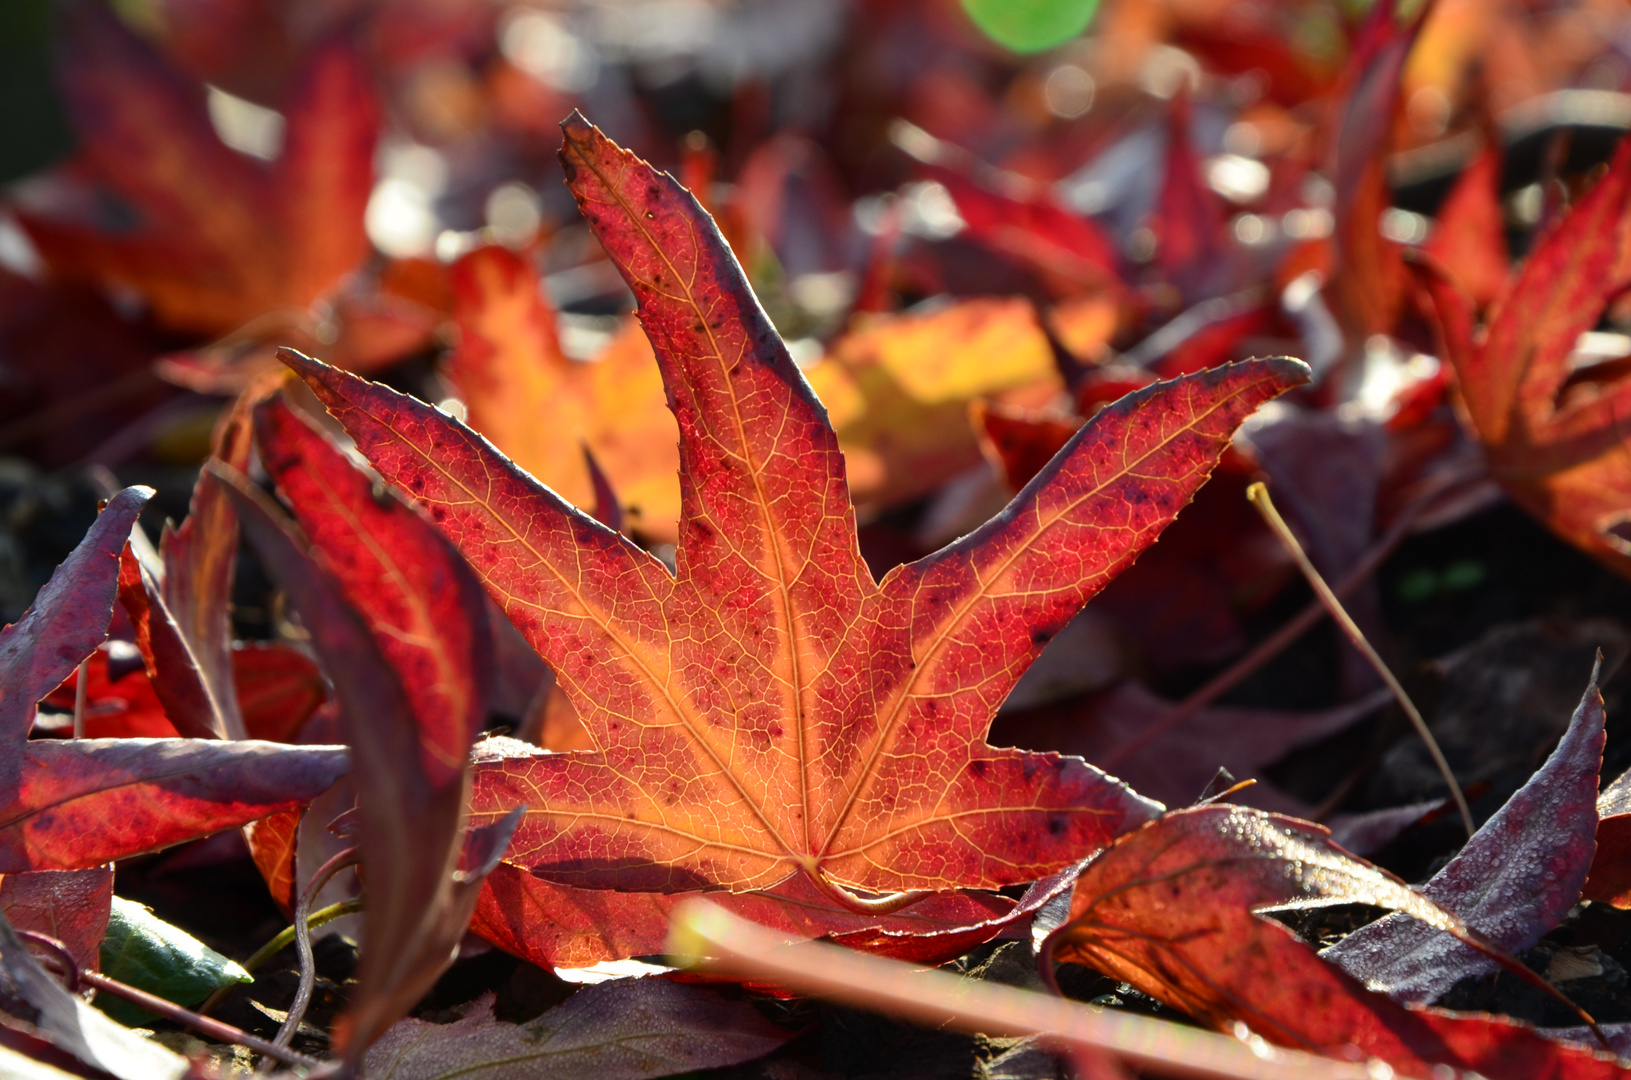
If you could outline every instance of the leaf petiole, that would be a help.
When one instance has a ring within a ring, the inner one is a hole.
[[[252,973],[283,949],[295,942],[297,935],[295,926],[291,923],[266,943],[241,965],[245,971]],[[308,932],[337,919],[360,911],[362,907],[361,898],[351,898],[328,906],[311,913],[307,919]],[[208,1014],[232,990],[232,985],[216,990],[198,1009],[199,1014]]]
[[[675,913],[670,949],[676,955],[701,958],[692,962],[698,970],[767,982],[789,989],[907,1018],[924,1024],[990,1035],[1038,1036],[1064,1051],[1086,1050],[1164,1072],[1212,1080],[1360,1080],[1377,1075],[1366,1062],[1334,1060],[1270,1045],[1249,1035],[1243,1040],[1166,1021],[1107,1010],[938,971],[923,971],[903,962],[862,955],[842,947],[809,942],[793,944],[704,900],[693,900]]]
[[[272,1044],[280,1048],[287,1048],[292,1041],[310,1004],[315,984],[315,961],[310,938],[310,904],[326,883],[342,870],[359,863],[358,847],[351,847],[340,852],[328,860],[315,872],[297,901],[293,926],[300,959],[300,980],[295,998],[289,1009],[286,1020],[274,1039]]]
[[[911,890],[870,897],[864,897],[831,880],[818,866],[809,872],[812,879],[822,891],[846,908],[861,914],[874,915],[892,914],[932,894],[928,890]]]
[[[1446,759],[1421,714],[1386,664],[1374,649],[1315,567],[1273,504],[1265,483],[1258,481],[1248,486],[1247,497],[1294,559],[1320,601],[1353,644],[1373,667],[1393,694],[1425,745],[1445,781],[1456,804],[1469,839],[1476,830],[1467,800]]]

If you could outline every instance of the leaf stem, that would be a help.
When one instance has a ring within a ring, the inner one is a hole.
[[[1121,743],[1098,757],[1095,763],[1107,770],[1113,770],[1120,764],[1195,716],[1263,666],[1315,625],[1326,612],[1324,602],[1316,599],[1239,659],[1171,708],[1138,735]],[[1439,496],[1462,478],[1456,477],[1453,482],[1437,485],[1406,505],[1397,515],[1385,533],[1334,586],[1332,591],[1339,597],[1346,597],[1371,575],[1409,533],[1420,514]]]
[[[280,1048],[289,1046],[310,1004],[315,984],[315,962],[310,936],[311,903],[323,886],[338,872],[358,862],[358,848],[354,846],[340,852],[327,861],[316,871],[299,897],[294,914],[293,926],[300,962],[300,980],[296,996],[280,1029],[272,1042]]]
[[[252,973],[278,953],[296,940],[297,932],[292,923],[272,938],[240,966],[247,972]],[[353,898],[330,905],[311,914],[307,921],[308,931],[350,914],[360,911],[362,906],[361,898]],[[230,984],[217,989],[198,1009],[199,1014],[209,1014],[238,984]]]
[[[92,986],[100,993],[108,993],[221,1042],[242,1045],[256,1052],[292,1065],[315,1068],[322,1064],[318,1060],[264,1040],[227,1023],[193,1012],[162,998],[97,972],[80,968],[61,941],[36,932],[17,930],[18,937],[53,951],[57,966],[66,966],[62,974],[72,994],[82,985]]]
[[[1469,837],[1476,831],[1466,798],[1449,765],[1421,714],[1387,665],[1366,639],[1362,631],[1343,607],[1340,600],[1321,576],[1275,507],[1264,483],[1259,481],[1248,486],[1247,496],[1296,562],[1321,603],[1353,644],[1373,667],[1393,694],[1423,742],[1448,786]]]
[[[89,656],[81,660],[77,670],[73,717],[73,737],[77,739],[85,737],[88,694],[88,674]]]

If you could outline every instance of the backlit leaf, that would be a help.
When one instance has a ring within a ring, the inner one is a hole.
[[[851,892],[988,887],[1034,879],[1065,866],[1151,815],[1155,807],[1077,759],[991,748],[982,740],[996,707],[1047,639],[1160,532],[1204,480],[1242,417],[1308,375],[1297,361],[1253,361],[1150,387],[1100,412],[1007,510],[971,536],[876,583],[859,557],[842,458],[825,413],[780,343],[711,222],[676,184],[574,117],[565,124],[567,178],[589,221],[634,290],[681,430],[682,519],[676,572],[559,500],[442,412],[297,355],[285,354],[384,476],[416,496],[466,555],[517,627],[551,664],[597,749],[567,754],[521,753],[476,765],[475,817],[487,821],[523,802],[530,807],[508,860],[560,885],[640,890],[765,889],[801,872],[839,902],[867,906]]]
[[[238,474],[214,465],[212,475],[234,501],[253,542],[301,612],[334,685],[343,726],[357,762],[358,842],[367,886],[364,927],[369,946],[362,957],[357,990],[335,1027],[334,1041],[352,1060],[417,1001],[452,960],[483,879],[507,847],[516,819],[504,816],[464,837],[469,748],[485,718],[492,659],[487,610],[477,582],[457,552],[415,508],[376,486],[331,443],[277,400],[258,410],[256,427],[263,459],[321,554],[314,557],[280,511]]]
[[[1088,865],[1077,882],[1068,923],[1055,936],[1055,957],[1090,965],[1227,1032],[1238,1022],[1271,1042],[1303,1049],[1380,1058],[1405,1075],[1429,1076],[1435,1064],[1474,1071],[1493,1080],[1624,1076],[1612,1059],[1543,1038],[1526,1025],[1484,1016],[1464,1016],[1398,1004],[1328,964],[1286,928],[1255,913],[1264,908],[1359,902],[1406,912],[1438,928],[1468,936],[1466,925],[1390,875],[1332,845],[1324,828],[1290,818],[1229,806],[1210,806],[1172,813],[1123,838]]]
[[[1631,279],[1631,261],[1626,254],[1631,222],[1631,143],[1622,143],[1606,174],[1535,247],[1479,337],[1474,335],[1471,303],[1457,288],[1424,266],[1417,273],[1433,300],[1445,354],[1453,365],[1465,415],[1488,457],[1491,474],[1514,499],[1564,539],[1587,552],[1623,576],[1631,574],[1631,453],[1624,438],[1622,415],[1631,396],[1631,381],[1611,376],[1604,382],[1588,378],[1572,387],[1570,357],[1581,334],[1595,326],[1606,305]]]
[[[56,871],[50,870],[0,875],[0,912],[14,928],[44,934],[62,942],[83,968],[98,970],[100,966],[100,946],[110,919],[114,876],[111,866],[98,866],[79,870]]]
[[[19,796],[0,806],[0,873],[48,869],[78,869],[161,848],[238,826],[303,804],[331,786],[351,765],[342,747],[299,747],[248,740],[120,739],[33,740],[12,756],[21,772]]]

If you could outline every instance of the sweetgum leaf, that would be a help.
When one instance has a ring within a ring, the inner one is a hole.
[[[483,879],[507,847],[516,819],[502,817],[463,837],[470,747],[486,716],[492,657],[486,601],[466,562],[420,511],[378,485],[328,440],[277,399],[258,409],[255,422],[264,464],[294,508],[306,536],[298,536],[281,511],[240,475],[214,464],[211,473],[233,500],[251,539],[303,615],[335,688],[343,728],[357,760],[357,831],[367,890],[363,925],[368,946],[360,963],[357,992],[335,1026],[334,1044],[355,1060],[373,1039],[417,1001],[452,960]]]
[[[47,973],[28,951],[9,923],[0,917],[0,1012],[29,1026],[28,1032],[101,1074],[110,1074],[120,1080],[180,1080],[191,1073],[187,1059],[118,1025],[84,1001],[69,994],[55,977]]]
[[[1191,302],[1229,290],[1238,278],[1238,267],[1231,258],[1233,251],[1226,215],[1227,207],[1207,183],[1202,161],[1191,139],[1193,104],[1186,91],[1175,96],[1170,110],[1164,178],[1153,213],[1157,238],[1156,261],[1164,279],[1177,287]]]
[[[642,532],[665,541],[672,540],[677,507],[675,431],[645,339],[634,325],[627,325],[591,364],[573,360],[561,353],[553,311],[545,300],[537,272],[519,255],[495,244],[468,253],[449,269],[453,311],[461,335],[447,372],[469,410],[469,422],[516,463],[578,507],[590,509],[595,492],[582,447],[587,446]]]
[[[100,949],[102,973],[184,1007],[195,1006],[221,987],[253,981],[251,976],[236,962],[203,944],[185,931],[156,917],[147,906],[114,896],[106,933]],[[154,1014],[114,995],[100,994],[95,1005],[123,1024],[137,1026],[154,1021]]]
[[[265,642],[236,642],[229,653],[232,683],[249,738],[277,742],[293,742],[293,736],[325,700],[326,690],[319,669],[309,657],[290,646]],[[175,737],[179,734],[171,722],[144,665],[130,670],[111,664],[107,647],[99,647],[89,660],[86,735],[92,738],[145,737]],[[65,714],[74,708],[77,675],[71,677],[43,700]]]
[[[1524,952],[1557,926],[1579,900],[1596,848],[1598,778],[1605,738],[1603,705],[1595,671],[1568,729],[1549,759],[1427,884],[1422,894],[1461,918],[1487,940],[1512,953]],[[1391,915],[1361,928],[1320,954],[1375,990],[1402,1001],[1432,1002],[1464,978],[1496,970],[1494,962],[1451,937],[1403,915]]]
[[[236,517],[229,499],[202,475],[194,486],[187,517],[178,528],[167,525],[160,543],[164,566],[163,601],[175,621],[177,632],[191,655],[225,737],[239,740],[249,735],[235,689],[230,604],[239,539]],[[240,470],[247,468],[251,442],[248,410],[254,399],[246,392],[220,421],[212,437],[212,458]]]
[[[1622,909],[1631,908],[1631,770],[1628,770],[1601,792],[1597,802],[1598,825],[1596,835],[1596,851],[1583,892],[1584,898],[1596,902],[1603,902]]]
[[[1060,206],[1047,189],[1018,193],[1011,191],[1023,181],[1013,174],[1000,174],[1004,190],[981,182],[979,170],[959,168],[965,161],[932,161],[922,166],[920,171],[946,188],[965,224],[968,234],[994,250],[1021,260],[1076,290],[1086,287],[1119,287],[1120,258],[1113,241],[1093,220]]]
[[[265,165],[224,145],[210,124],[203,85],[177,69],[101,4],[85,4],[65,12],[59,82],[81,145],[75,164],[139,213],[139,226],[109,231],[77,215],[32,213],[18,215],[47,264],[63,277],[131,288],[146,298],[164,324],[205,334],[229,330],[267,312],[308,306],[365,258],[370,248],[363,227],[380,116],[360,59],[342,36],[323,41],[309,52],[283,109],[287,120],[285,142],[275,162]]]
[[[970,402],[985,398],[1040,405],[1062,390],[1053,351],[1032,304],[1021,298],[978,298],[955,303],[937,310],[873,316],[835,341],[824,358],[803,371],[838,435],[851,496],[858,505],[886,507],[929,495],[980,460],[976,437],[966,418]]]
[[[472,919],[472,930],[503,949],[543,967],[579,967],[624,957],[659,954],[666,948],[672,914],[686,900],[700,896],[754,923],[797,937],[827,937],[856,948],[926,964],[945,963],[1029,917],[1074,881],[1070,867],[1033,885],[1017,903],[999,894],[964,891],[935,893],[893,914],[862,914],[837,905],[802,874],[769,889],[750,893],[645,893],[571,888],[546,881],[506,863],[490,875]]]
[[[1626,1071],[1585,1049],[1550,1041],[1523,1024],[1483,1016],[1463,1016],[1396,1003],[1328,964],[1286,928],[1255,913],[1265,908],[1362,903],[1399,910],[1468,941],[1477,940],[1464,923],[1390,875],[1336,847],[1323,827],[1282,816],[1223,805],[1174,812],[1122,838],[1091,862],[1077,880],[1068,923],[1054,934],[1054,957],[1092,966],[1225,1031],[1240,1023],[1272,1043],[1337,1054],[1378,1057],[1405,1075],[1429,1077],[1437,1065],[1473,1071],[1492,1080],[1621,1076]]]
[[[1500,200],[1499,185],[1503,158],[1498,148],[1490,147],[1481,152],[1463,171],[1438,211],[1433,232],[1423,249],[1443,265],[1480,308],[1494,302],[1505,292],[1510,280],[1511,257],[1506,240],[1504,215]]]
[[[597,749],[565,754],[524,753],[476,764],[474,802],[477,821],[529,806],[508,860],[560,885],[642,891],[767,888],[801,872],[841,905],[868,907],[851,892],[989,887],[1035,879],[1070,864],[1158,809],[1079,759],[992,748],[982,739],[998,705],[1049,637],[1157,536],[1206,478],[1239,422],[1262,402],[1307,379],[1306,367],[1288,358],[1246,362],[1147,388],[1100,412],[1002,513],[972,535],[876,583],[859,556],[842,456],[824,411],[780,342],[711,221],[687,192],[575,115],[564,124],[567,180],[591,225],[634,291],[680,428],[682,510],[676,572],[558,499],[453,419],[423,404],[288,351],[285,355],[385,478],[413,493],[466,556],[517,627],[550,663]]]
[[[188,645],[164,601],[160,588],[145,568],[140,565],[128,543],[120,556],[119,598],[133,626],[148,678],[165,714],[180,736],[196,738],[225,738],[224,719]]]
[[[243,833],[252,858],[266,883],[272,899],[285,914],[292,916],[295,899],[297,837],[302,815],[301,811],[282,811],[247,825]]]
[[[1334,96],[1326,168],[1335,188],[1332,208],[1336,227],[1332,237],[1334,272],[1329,288],[1333,311],[1352,348],[1368,334],[1392,332],[1407,284],[1397,243],[1383,236],[1376,223],[1391,199],[1385,170],[1401,88],[1401,73],[1433,5],[1423,3],[1401,17],[1399,0],[1379,0],[1362,23]]]
[[[1631,463],[1621,421],[1631,397],[1631,380],[1622,378],[1570,388],[1570,357],[1581,333],[1593,329],[1607,304],[1631,282],[1631,233],[1631,141],[1620,145],[1604,176],[1537,245],[1490,316],[1481,336],[1475,336],[1473,307],[1464,293],[1422,261],[1411,264],[1433,304],[1444,354],[1455,369],[1457,388],[1473,433],[1483,445],[1492,475],[1514,500],[1563,538],[1623,576],[1631,576],[1631,514]]]
[[[90,738],[173,738],[179,735],[166,715],[144,667],[112,662],[113,652],[106,643],[93,652],[86,663],[87,687],[84,735]],[[66,716],[74,709],[77,695],[78,671],[41,701]],[[124,643],[119,643],[118,652],[125,653]]]

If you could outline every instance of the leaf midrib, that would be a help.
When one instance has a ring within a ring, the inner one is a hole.
[[[734,772],[718,756],[685,715],[679,714],[693,737],[730,778],[743,799],[787,855],[807,867],[813,865],[808,854],[810,845],[809,782],[806,754],[807,733],[803,699],[803,683],[784,554],[762,482],[760,463],[754,458],[736,392],[711,323],[694,296],[689,276],[681,274],[667,253],[646,228],[642,219],[623,197],[617,186],[600,170],[569,132],[565,133],[581,161],[591,170],[660,260],[667,266],[707,337],[728,394],[742,454],[754,486],[756,501],[775,564],[775,579],[781,599],[780,609],[791,671],[792,720],[797,736],[801,819],[805,836],[804,855],[797,853],[748,794]],[[692,242],[697,242],[694,224],[691,229]]]

